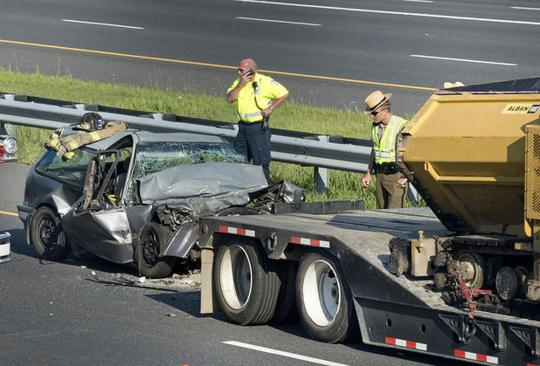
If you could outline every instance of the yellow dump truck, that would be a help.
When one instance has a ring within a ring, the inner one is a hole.
[[[417,113],[403,132],[398,148],[401,166],[429,206],[441,221],[453,234],[424,244],[424,250],[435,256],[429,258],[439,288],[446,289],[458,273],[466,284],[475,288],[490,288],[504,301],[522,297],[535,302],[540,301],[540,236],[540,187],[540,78],[529,79],[454,88],[436,92]],[[425,256],[418,256],[419,248],[411,248],[411,269],[427,264]]]
[[[435,92],[402,132],[397,146],[401,168],[418,190],[429,207],[370,211],[333,202],[297,204],[294,211],[267,215],[205,217],[200,220],[199,246],[202,252],[201,313],[222,312],[229,321],[242,325],[278,323],[295,314],[311,338],[326,342],[357,341],[376,346],[429,354],[481,364],[520,366],[540,365],[540,310],[539,300],[540,212],[540,78],[445,89]]]

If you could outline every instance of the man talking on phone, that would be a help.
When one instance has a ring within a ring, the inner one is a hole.
[[[269,119],[272,112],[283,104],[288,97],[288,90],[281,84],[269,77],[257,72],[257,65],[253,59],[247,58],[241,60],[237,71],[239,75],[228,90],[226,98],[228,103],[237,102],[238,132],[235,142],[235,146],[238,151],[246,156],[247,160],[256,165],[261,165],[267,179],[271,179],[269,167],[271,159],[271,152],[270,143],[271,133],[269,125]]]

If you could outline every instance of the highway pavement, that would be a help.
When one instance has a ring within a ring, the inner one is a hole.
[[[0,17],[0,66],[23,71],[38,71],[49,74],[67,74],[86,79],[168,87],[180,90],[194,90],[221,96],[235,75],[234,68],[241,57],[251,56],[257,60],[261,69],[281,81],[290,88],[292,99],[305,103],[343,108],[361,108],[364,97],[375,87],[394,94],[395,113],[412,114],[443,81],[461,81],[467,84],[533,76],[538,74],[540,23],[540,6],[534,1],[494,0],[490,1],[396,0],[377,1],[327,0],[269,1],[255,0],[162,0],[149,2],[141,0],[92,1],[72,0],[4,0]]]
[[[112,264],[91,256],[84,256],[78,259],[70,258],[63,262],[39,261],[32,248],[25,244],[22,225],[16,216],[16,206],[22,199],[25,175],[28,168],[14,163],[0,164],[0,232],[9,232],[12,236],[11,247],[12,261],[0,264],[0,364],[13,366],[44,365],[141,365],[179,366],[184,365],[324,365],[336,366],[351,365],[403,366],[444,364],[451,365],[460,364],[433,357],[366,346],[359,343],[335,345],[320,343],[309,339],[298,324],[242,327],[226,322],[221,315],[203,316],[199,313],[199,291],[194,282],[180,279],[165,283],[144,283],[148,288],[113,285],[104,282],[118,282],[127,279],[137,281],[137,274],[133,267]]]

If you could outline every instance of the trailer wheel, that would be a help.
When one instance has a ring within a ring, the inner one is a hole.
[[[277,269],[277,262],[268,259],[258,246],[250,241],[237,238],[232,241],[219,246],[215,257],[213,274],[217,301],[226,317],[232,322],[243,325],[265,324],[271,320],[275,312],[280,284]]]
[[[135,250],[135,257],[139,273],[144,276],[150,278],[162,278],[167,277],[172,273],[176,260],[174,257],[160,256],[164,245],[165,245],[170,237],[168,229],[153,221],[146,224],[141,231],[139,242]]]
[[[325,253],[308,253],[301,258],[297,275],[296,290],[296,299],[300,318],[306,331],[315,339],[330,343],[343,342],[353,332],[356,323],[353,319],[353,302],[348,288],[344,282],[342,272],[333,258]]]
[[[56,213],[50,208],[42,205],[36,212],[31,222],[30,233],[31,242],[39,257],[42,258],[58,261],[65,259],[70,254],[70,248],[63,231],[60,219]]]

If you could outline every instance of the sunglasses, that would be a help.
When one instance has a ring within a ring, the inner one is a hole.
[[[381,110],[377,111],[373,111],[369,113],[373,116],[377,116],[376,115],[381,112]]]

